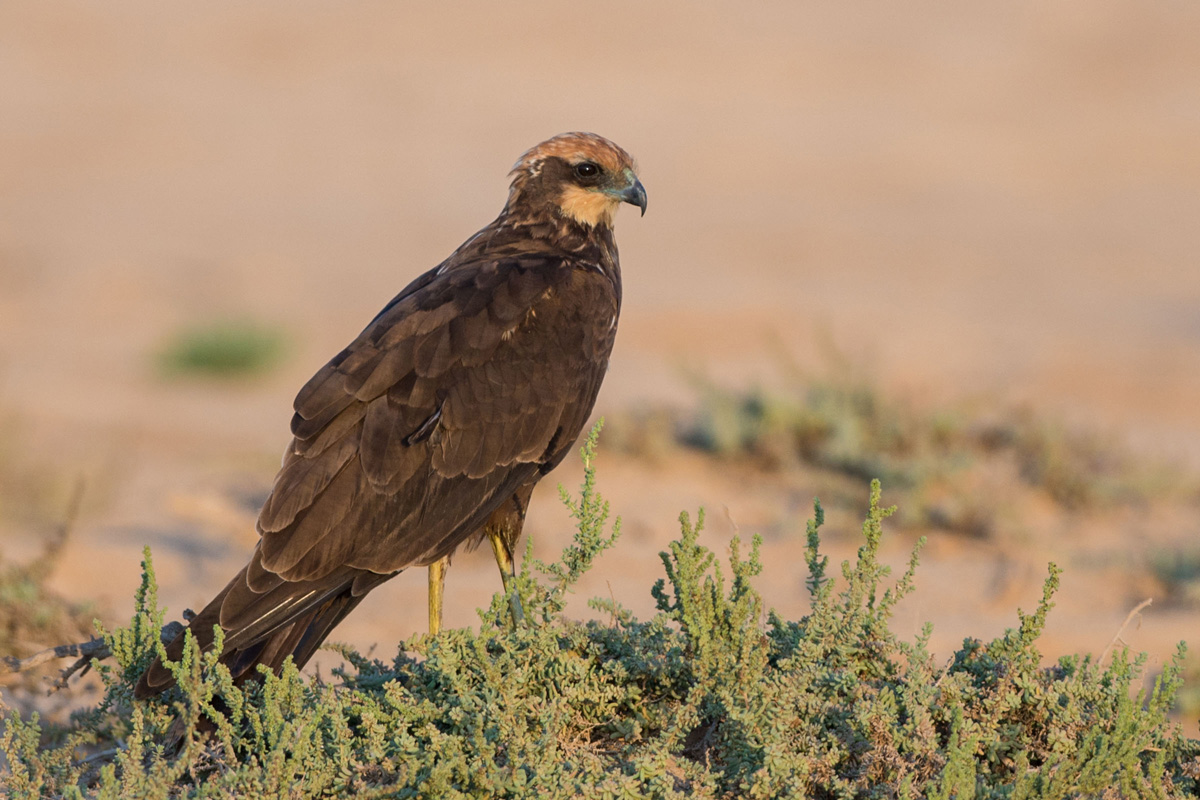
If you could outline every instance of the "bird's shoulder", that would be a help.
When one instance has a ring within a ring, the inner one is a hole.
[[[581,303],[596,294],[610,294],[619,300],[620,288],[614,258],[602,247],[569,250],[546,240],[523,237],[510,240],[485,228],[442,263],[412,281],[375,316],[348,350],[360,345],[392,345],[414,336],[421,336],[456,319],[476,318],[478,323],[506,329],[524,317],[539,301],[565,302],[578,293]]]

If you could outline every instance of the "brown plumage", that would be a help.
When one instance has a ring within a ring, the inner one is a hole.
[[[645,210],[646,197],[627,152],[595,134],[571,133],[555,137],[526,152],[513,169],[509,199],[499,217],[396,296],[351,344],[324,366],[297,394],[291,428],[295,435],[257,522],[260,539],[247,565],[189,624],[201,647],[212,646],[214,623],[226,632],[222,657],[237,680],[253,677],[259,663],[277,671],[289,654],[303,666],[334,627],[374,588],[406,568],[436,563],[465,542],[477,543],[488,529],[502,531],[510,546],[519,534],[533,485],[566,456],[589,416],[609,361],[621,299],[621,280],[611,222],[618,204],[629,201]],[[136,695],[146,698],[174,685],[171,674],[157,659],[140,678]],[[182,654],[182,634],[166,648],[173,660]]]

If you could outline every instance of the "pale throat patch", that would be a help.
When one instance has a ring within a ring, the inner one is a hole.
[[[559,205],[564,214],[583,224],[595,227],[601,224],[612,227],[616,211],[621,201],[616,198],[599,191],[591,190],[576,186],[566,186],[559,199]]]

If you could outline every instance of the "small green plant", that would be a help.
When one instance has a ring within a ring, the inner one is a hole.
[[[245,377],[263,373],[276,365],[284,354],[285,338],[281,332],[256,323],[245,321],[219,321],[186,328],[173,335],[158,356],[159,367],[166,375],[203,375],[215,377]]]
[[[1199,790],[1200,742],[1186,739],[1165,717],[1178,686],[1183,648],[1149,692],[1132,693],[1144,661],[1119,651],[1108,664],[1074,656],[1045,667],[1037,647],[1059,580],[1053,565],[1037,609],[991,643],[968,638],[949,663],[937,663],[927,650],[929,628],[914,642],[900,641],[888,628],[891,614],[916,581],[917,550],[896,582],[878,556],[888,509],[873,482],[858,556],[834,575],[820,545],[821,506],[808,526],[807,571],[813,610],[794,622],[767,611],[752,584],[763,568],[758,541],[729,543],[727,566],[702,542],[703,516],[681,516],[681,535],[662,556],[665,575],[652,589],[659,613],[643,622],[611,601],[596,601],[607,620],[574,621],[561,616],[564,594],[617,535],[594,483],[595,430],[584,449],[585,479],[579,499],[566,498],[577,523],[575,539],[553,565],[529,557],[519,585],[530,623],[511,629],[502,593],[482,615],[480,628],[413,636],[389,663],[338,647],[349,663],[330,683],[305,678],[287,663],[281,674],[237,687],[215,657],[189,644],[173,670],[179,686],[148,703],[132,700],[132,682],[153,653],[162,654],[152,566],[147,556],[132,625],[106,632],[116,663],[97,665],[108,691],[99,706],[57,730],[9,711],[0,745],[8,764],[0,782],[9,797],[188,798],[192,797],[687,798],[940,798],[1191,797]]]
[[[1200,659],[1195,652],[1192,652],[1184,663],[1182,674],[1183,684],[1176,696],[1174,710],[1178,717],[1194,720],[1200,719]]]

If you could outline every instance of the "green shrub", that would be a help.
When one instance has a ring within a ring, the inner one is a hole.
[[[320,797],[877,798],[1188,797],[1198,790],[1200,743],[1185,738],[1165,718],[1178,682],[1183,648],[1149,693],[1132,693],[1145,660],[1119,653],[1107,664],[1074,656],[1044,668],[1037,646],[1059,577],[1053,565],[1039,607],[994,642],[967,640],[949,663],[936,663],[927,650],[929,628],[914,642],[900,642],[887,626],[894,607],[912,588],[918,555],[894,584],[877,558],[883,523],[893,510],[881,507],[879,484],[873,482],[861,549],[836,580],[820,550],[821,506],[808,526],[807,570],[812,612],[796,622],[766,614],[752,583],[762,569],[758,541],[730,543],[727,568],[700,540],[704,517],[681,516],[681,535],[662,556],[666,576],[652,588],[659,613],[642,622],[612,600],[592,601],[606,620],[574,621],[561,616],[565,594],[598,554],[616,540],[592,472],[595,431],[584,449],[585,479],[580,500],[567,499],[578,524],[577,538],[555,565],[536,562],[527,552],[519,586],[530,624],[511,630],[503,594],[481,616],[481,627],[409,638],[389,664],[340,648],[350,665],[335,673],[336,684],[305,678],[292,668],[239,690],[213,656],[189,647],[175,668],[179,686],[146,704],[132,701],[132,681],[161,645],[153,572],[148,554],[131,626],[108,632],[115,663],[98,665],[108,690],[102,704],[57,730],[9,712],[1,744],[9,765],[3,786],[12,798]],[[202,717],[216,727],[207,739],[191,732]],[[166,744],[173,731],[182,734],[176,753]]]
[[[173,336],[158,355],[159,368],[166,375],[202,375],[214,377],[244,377],[263,373],[276,365],[284,353],[285,338],[280,332],[253,322],[228,320],[193,326],[180,331]]]

